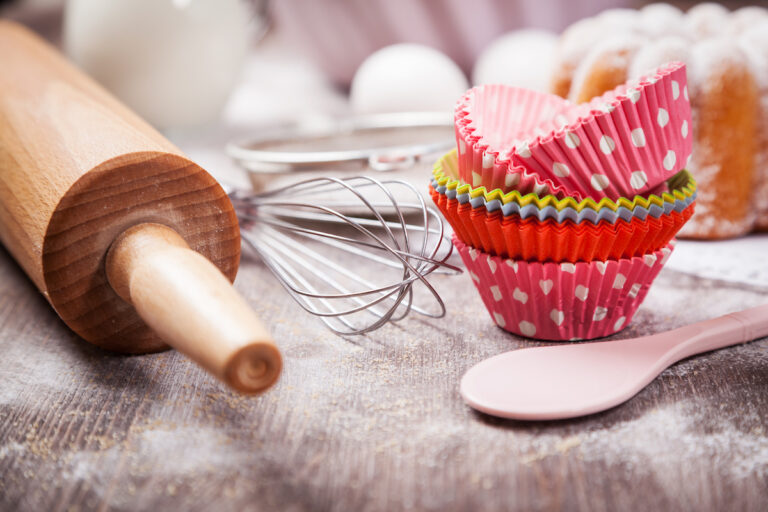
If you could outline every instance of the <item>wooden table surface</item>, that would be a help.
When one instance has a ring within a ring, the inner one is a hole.
[[[6,252],[0,248],[0,510],[49,511],[106,510],[666,510],[768,510],[768,339],[697,356],[674,366],[626,404],[597,415],[568,421],[531,423],[500,420],[472,411],[458,396],[459,378],[470,366],[492,355],[537,343],[515,337],[493,326],[467,276],[437,276],[432,280],[447,302],[449,317],[437,321],[413,316],[363,337],[346,339],[330,334],[318,320],[301,311],[258,260],[245,258],[236,285],[271,329],[285,356],[285,371],[277,387],[256,399],[233,394],[177,352],[129,357],[107,353],[84,343],[68,330]],[[766,302],[767,285],[738,283],[665,268],[629,328],[614,337],[623,338],[658,332]],[[195,159],[216,167],[221,140],[206,139],[209,146],[194,143],[196,134],[176,139]],[[413,181],[427,187],[427,166],[412,171]]]
[[[285,370],[280,383],[263,397],[236,396],[177,352],[131,357],[106,353],[81,341],[65,327],[4,250],[0,253],[0,510],[272,510],[521,510],[544,509],[595,510],[766,510],[768,498],[768,339],[696,357],[674,366],[628,403],[602,414],[569,421],[533,423],[506,421],[475,413],[462,402],[457,389],[460,376],[475,362],[504,351],[533,344],[494,328],[466,275],[433,279],[447,302],[450,318],[430,321],[414,316],[366,336],[347,340],[328,333],[319,321],[301,312],[258,261],[245,260],[236,285],[267,322],[285,355]],[[703,279],[664,269],[631,326],[616,338],[656,332],[765,301],[767,290]]]

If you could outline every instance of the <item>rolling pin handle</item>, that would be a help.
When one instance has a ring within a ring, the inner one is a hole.
[[[138,314],[163,340],[198,363],[233,388],[246,393],[257,393],[265,390],[277,380],[282,368],[282,359],[278,349],[247,303],[233,288],[226,277],[205,257],[189,248],[184,239],[174,230],[164,225],[145,222],[127,229],[114,241],[107,255],[106,270],[109,283],[121,298],[134,306]]]

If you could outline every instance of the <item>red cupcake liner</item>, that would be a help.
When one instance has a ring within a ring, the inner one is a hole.
[[[491,255],[519,260],[547,262],[584,262],[628,258],[656,251],[667,245],[693,214],[695,202],[680,212],[675,211],[657,218],[649,216],[644,219],[634,216],[630,222],[620,219],[613,223],[602,221],[597,224],[589,222],[576,223],[570,220],[560,223],[551,219],[544,221],[534,218],[522,219],[517,215],[504,216],[498,211],[489,213],[484,209],[450,200],[430,186],[429,192],[433,200],[453,229],[459,240],[468,245]]]

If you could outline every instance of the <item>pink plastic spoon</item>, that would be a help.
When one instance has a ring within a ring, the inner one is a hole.
[[[466,402],[475,409],[494,416],[525,420],[547,420],[577,417],[605,410],[624,402],[636,394],[673,363],[693,355],[757,339],[768,335],[768,304],[662,333],[625,340],[528,348],[504,353],[481,362],[466,372],[461,381],[461,393]]]

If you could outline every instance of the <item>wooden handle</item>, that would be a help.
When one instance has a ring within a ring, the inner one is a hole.
[[[232,387],[242,392],[253,393],[263,391],[276,381],[282,368],[280,352],[249,306],[230,284],[228,280],[213,264],[200,254],[190,249],[182,237],[172,229],[161,224],[145,223],[130,228],[120,235],[109,250],[106,263],[107,278],[111,286],[120,297],[134,306],[140,317],[166,342],[192,359]]]

